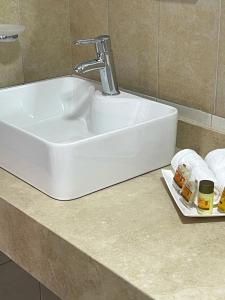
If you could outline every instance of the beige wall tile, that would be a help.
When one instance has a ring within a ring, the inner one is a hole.
[[[0,266],[0,299],[5,300],[40,300],[39,283],[27,273],[15,264],[12,262],[10,262]]]
[[[108,33],[108,0],[91,0],[93,1],[85,0],[70,0],[70,9],[71,31],[71,36],[72,40],[89,38],[93,38],[99,35],[106,34]],[[94,46],[84,45],[86,46],[72,46],[72,60],[73,66],[81,62],[95,58],[96,54]],[[85,77],[96,79],[99,79],[99,72],[98,71],[85,74]]]
[[[16,24],[18,21],[18,0],[1,0],[0,18],[0,22],[3,23]]]
[[[183,122],[184,121],[179,121],[178,124],[177,143],[177,147],[181,149],[188,148],[194,149],[195,150],[200,154],[204,156],[205,155],[209,152],[215,149],[220,148],[224,148],[225,146],[225,134],[222,134],[216,131],[215,131],[198,126]]]
[[[71,47],[70,36],[69,13],[69,0],[20,0],[20,6],[21,22],[26,26],[26,30],[21,39],[23,48],[24,72],[25,80],[26,82],[31,81],[58,76],[71,73]]]
[[[10,86],[11,85],[15,85],[23,82],[24,78],[23,77],[22,58],[20,42],[18,41],[12,43],[0,43],[0,87]],[[17,0],[1,0],[0,19],[0,23],[9,23],[15,24],[19,23],[18,10],[18,5]]]
[[[160,0],[160,21],[159,44],[159,97],[209,112],[212,112],[214,107],[216,78],[217,56],[220,0]]]
[[[114,0],[109,2],[109,28],[112,39],[116,68],[118,76],[119,85],[125,88],[154,96],[157,94],[157,50],[158,8],[159,2],[152,0]]]
[[[219,43],[220,41],[219,50],[218,71],[218,80],[217,89],[216,110],[216,115],[220,116],[225,117],[225,2],[223,1],[222,0],[221,11],[221,15],[220,26],[221,24],[220,31],[220,37]]]

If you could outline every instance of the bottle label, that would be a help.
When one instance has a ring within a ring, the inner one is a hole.
[[[186,201],[189,202],[192,196],[192,191],[187,187],[189,186],[185,185],[182,190],[182,193],[181,194]]]
[[[174,177],[174,180],[179,187],[182,188],[184,184],[185,180],[185,178],[179,170],[177,170]]]
[[[203,198],[199,197],[198,200],[198,206],[201,210],[205,210],[206,211],[210,210],[210,201],[208,201]]]

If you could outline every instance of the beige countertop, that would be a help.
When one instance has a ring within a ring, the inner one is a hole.
[[[168,192],[162,179],[160,170],[144,175],[73,201],[61,202],[52,199],[0,168],[0,249],[26,270],[57,294],[64,300],[145,300],[149,299],[166,300],[212,300],[225,299],[225,270],[224,266],[225,232],[225,218],[216,218],[192,219],[183,217],[176,208]]]

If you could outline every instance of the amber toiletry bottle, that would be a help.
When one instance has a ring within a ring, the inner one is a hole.
[[[218,209],[219,211],[224,213],[225,211],[225,187],[224,189],[219,202],[218,205]]]
[[[209,180],[201,180],[199,186],[198,201],[198,205],[197,209],[199,214],[210,215],[212,214],[213,207],[214,191],[214,182],[213,182]]]

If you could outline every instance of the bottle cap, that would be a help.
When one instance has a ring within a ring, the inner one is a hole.
[[[200,180],[199,191],[201,193],[206,194],[210,194],[214,192],[214,182],[209,180],[202,180],[201,182]]]

